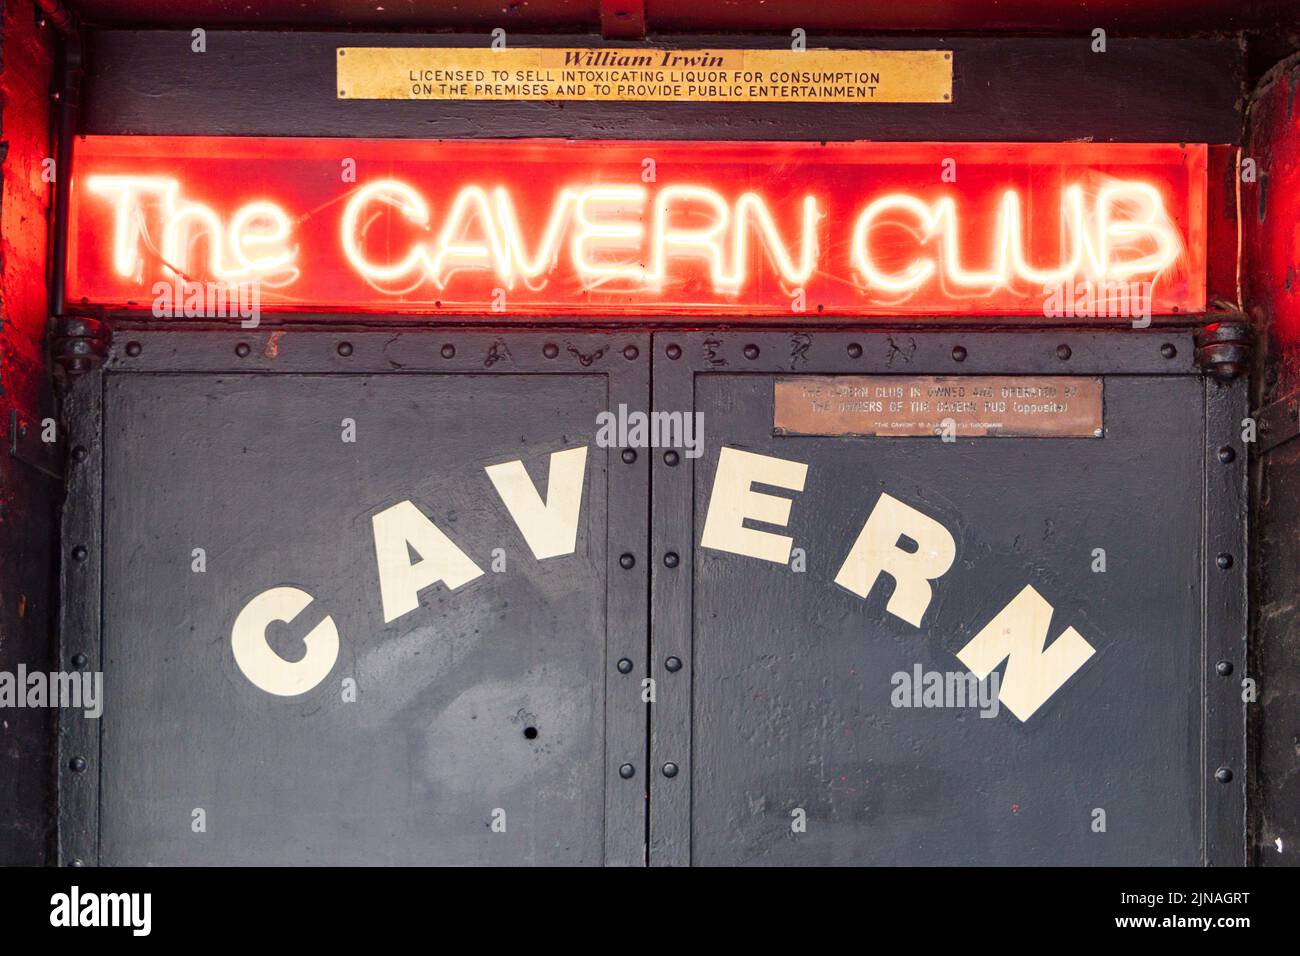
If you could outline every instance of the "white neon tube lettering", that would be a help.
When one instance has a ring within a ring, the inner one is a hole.
[[[242,206],[232,217],[229,228],[231,246],[235,257],[246,273],[270,272],[286,266],[292,261],[295,253],[286,244],[291,232],[291,224],[288,217],[280,207],[267,201],[255,201]],[[248,247],[269,247],[267,254],[255,257],[249,255]],[[259,223],[267,223],[271,228],[259,231],[250,228]]]
[[[466,186],[455,196],[447,220],[431,248],[415,247],[391,266],[373,262],[365,256],[356,233],[368,204],[383,202],[401,209],[413,224],[428,227],[428,207],[414,188],[398,180],[384,180],[355,191],[345,208],[341,228],[344,255],[359,273],[371,280],[397,280],[421,268],[438,285],[444,284],[455,267],[489,270],[508,284],[518,275],[533,280],[555,268],[565,231],[573,225],[569,251],[575,272],[589,286],[614,278],[654,284],[666,278],[669,258],[706,258],[714,288],[736,292],[748,277],[748,229],[753,227],[773,264],[785,280],[797,285],[806,282],[816,268],[818,253],[816,230],[821,214],[812,195],[804,199],[800,258],[796,265],[763,199],[753,192],[739,196],[728,270],[722,237],[730,225],[729,205],[717,192],[694,186],[667,187],[656,198],[649,270],[636,262],[647,234],[642,221],[647,192],[642,186],[599,186],[581,190],[563,189],[557,196],[538,246],[530,257],[510,192],[502,186],[493,188],[489,206],[488,195],[478,186]],[[711,207],[712,215],[707,226],[688,229],[670,225],[672,206],[693,202]],[[461,234],[475,216],[483,223],[485,242],[465,242]]]
[[[937,222],[928,205],[913,196],[899,193],[882,197],[869,204],[859,217],[855,226],[852,243],[852,263],[870,286],[899,293],[912,291],[928,280],[938,268],[932,259],[915,259],[903,272],[890,275],[879,271],[868,253],[868,236],[877,219],[886,211],[901,210],[920,222],[922,243],[934,232]]]
[[[365,278],[378,282],[396,280],[406,275],[418,266],[429,263],[422,246],[413,246],[406,256],[394,264],[376,265],[367,259],[358,240],[357,229],[363,212],[373,203],[381,203],[399,209],[408,221],[418,227],[428,227],[430,220],[430,209],[420,194],[410,186],[398,180],[378,180],[357,190],[345,205],[341,221],[341,238],[343,251],[350,264]]]
[[[573,203],[579,193],[570,189],[562,190],[557,199],[536,254],[531,260],[526,257],[522,235],[509,192],[503,187],[496,187],[493,192],[497,214],[502,230],[502,240],[507,251],[507,259],[511,270],[517,270],[526,279],[535,278],[554,268],[559,255],[561,235],[567,222],[569,206]],[[513,272],[506,279],[512,278]]]
[[[1108,185],[1100,190],[1097,200],[1097,216],[1099,223],[1099,245],[1101,261],[1110,263],[1111,241],[1117,240],[1116,245],[1146,237],[1154,242],[1155,250],[1140,258],[1111,264],[1106,278],[1121,280],[1139,274],[1158,274],[1176,261],[1181,251],[1180,236],[1171,228],[1159,191],[1146,183],[1127,182]],[[1144,214],[1139,218],[1129,216],[1117,221],[1112,216],[1113,208],[1124,203],[1136,205]]]
[[[179,181],[168,177],[148,177],[91,175],[86,182],[88,190],[109,199],[114,204],[113,257],[114,270],[121,276],[142,280],[140,244],[149,242],[142,195],[157,195],[162,228],[156,252],[165,271],[188,278],[190,243],[198,236],[205,236],[209,252],[207,278],[224,280],[269,274],[289,266],[297,251],[286,247],[292,224],[282,208],[264,199],[243,205],[234,213],[228,230],[223,227],[220,217],[211,207],[196,202],[181,202]],[[267,248],[265,255],[250,256],[248,247]],[[236,265],[227,265],[227,251],[233,256]],[[255,228],[259,223],[270,228]]]
[[[189,252],[191,236],[189,226],[192,221],[199,226],[200,234],[206,232],[208,239],[208,272],[212,277],[225,278],[225,272],[222,265],[222,251],[221,247],[222,225],[218,215],[209,207],[195,203],[185,203],[168,218],[164,226],[162,241],[162,254],[164,262],[183,273],[189,273]]]
[[[962,268],[959,241],[959,219],[954,199],[948,196],[929,204],[909,194],[897,193],[878,198],[865,208],[855,224],[851,253],[852,264],[868,286],[896,293],[913,292],[940,271],[945,282],[955,286],[993,289],[1018,280],[1050,285],[1077,276],[1097,281],[1119,280],[1140,274],[1156,276],[1177,262],[1182,250],[1180,238],[1169,219],[1158,190],[1143,182],[1119,182],[1102,188],[1095,199],[1095,242],[1087,222],[1082,189],[1076,185],[1064,189],[1060,214],[1072,239],[1069,256],[1054,270],[1030,266],[1025,255],[1020,197],[1015,190],[1005,191],[999,204],[991,271],[972,272]],[[940,238],[940,260],[918,256],[903,270],[890,274],[879,269],[870,253],[870,235],[885,213],[899,210],[919,222],[918,245]],[[1115,248],[1145,241],[1154,248],[1139,258],[1113,261]],[[1115,218],[1114,210],[1123,209],[1127,215]]]
[[[962,267],[959,243],[959,223],[954,200],[950,197],[944,197],[935,204],[935,223],[943,226],[944,273],[947,280],[956,286],[986,288],[995,288],[1006,283],[1012,277],[1008,265],[1008,238],[1013,226],[1007,219],[1005,203],[1000,210],[997,221],[997,238],[994,245],[996,251],[993,270],[986,272],[969,272]]]
[[[567,236],[571,268],[587,289],[615,279],[653,290],[669,281],[671,259],[704,260],[714,291],[734,296],[747,284],[760,245],[772,270],[791,285],[804,285],[819,265],[818,226],[822,217],[815,195],[803,196],[798,236],[787,243],[762,195],[747,191],[730,202],[714,189],[687,184],[664,187],[651,200],[645,186],[613,184],[559,190],[537,243],[530,251],[509,189],[466,185],[455,194],[440,230],[432,234],[432,209],[415,187],[398,179],[382,179],[355,189],[343,206],[339,236],[344,256],[361,277],[376,283],[417,277],[443,287],[461,268],[487,272],[508,285],[518,277],[535,281],[555,270]],[[1060,203],[1060,248],[1053,265],[1033,264],[1026,248],[1024,199],[1014,188],[1001,192],[989,248],[988,268],[972,270],[962,259],[960,212],[952,195],[927,201],[907,192],[888,193],[869,202],[853,223],[850,264],[867,287],[905,295],[938,278],[945,288],[992,289],[1022,282],[1048,286],[1076,277],[1102,281],[1159,275],[1177,262],[1184,252],[1181,234],[1168,216],[1160,190],[1145,181],[1109,181],[1087,202],[1082,185],[1064,187]],[[112,269],[120,276],[142,282],[142,244],[154,250],[164,271],[185,275],[196,243],[207,242],[204,267],[212,278],[257,277],[293,270],[292,220],[277,203],[261,198],[236,208],[227,225],[212,207],[183,199],[177,179],[159,176],[89,175],[87,190],[112,206]],[[916,251],[906,266],[881,266],[872,251],[873,234],[887,226],[912,232]],[[410,247],[384,255],[390,216],[396,213],[410,226]],[[161,225],[157,247],[149,241],[153,221]]]
[[[1077,276],[1084,259],[1086,245],[1092,274],[1099,274],[1105,271],[1104,261],[1088,241],[1081,186],[1071,185],[1065,192],[1062,203],[1062,215],[1073,238],[1070,257],[1058,269],[1040,269],[1029,264],[1025,253],[1022,230],[1019,226],[1021,219],[1019,194],[1013,190],[1006,191],[1003,197],[1002,214],[1017,227],[1009,231],[1011,268],[1015,274],[1033,283],[1044,285],[1055,285]]]
[[[114,269],[121,277],[135,277],[142,263],[139,251],[142,211],[140,200],[141,194],[159,194],[164,218],[169,219],[174,211],[179,184],[175,179],[159,177],[120,176],[112,175],[91,175],[86,180],[87,190],[110,199],[114,206],[113,254]]]
[[[756,193],[744,193],[737,201],[732,249],[732,270],[715,277],[715,283],[738,290],[747,278],[748,248],[748,220],[752,218],[771,262],[785,281],[797,287],[806,283],[815,270],[819,253],[816,229],[821,216],[815,198],[810,195],[805,197],[803,207],[801,256],[799,266],[795,265],[764,201]]]
[[[462,189],[455,199],[437,241],[436,250],[429,267],[430,275],[436,285],[442,288],[455,268],[494,269],[499,279],[508,280],[510,276],[510,257],[501,239],[487,194],[479,187],[471,186]],[[485,242],[466,242],[463,237],[474,217],[479,220],[485,233]]]
[[[688,186],[669,186],[659,192],[655,201],[652,249],[652,263],[648,279],[657,284],[666,277],[666,265],[668,257],[703,258],[708,261],[715,286],[719,285],[724,266],[722,245],[720,238],[729,226],[730,212],[728,205],[717,192],[702,187]],[[670,228],[670,208],[677,202],[704,204],[713,207],[713,220],[706,226],[692,229]]]
[[[580,192],[576,201],[575,218],[579,227],[572,241],[571,252],[574,267],[583,279],[624,278],[641,281],[646,277],[643,266],[594,262],[589,256],[589,246],[599,245],[630,253],[634,258],[645,232],[639,221],[623,221],[594,218],[602,205],[615,213],[622,213],[627,206],[644,206],[646,190],[642,187],[596,187]]]

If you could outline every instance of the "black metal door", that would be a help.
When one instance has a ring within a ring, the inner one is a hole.
[[[332,335],[294,332],[236,340],[228,334],[120,335],[104,369],[78,382],[72,410],[83,452],[77,461],[67,541],[75,551],[64,575],[73,592],[65,621],[65,653],[105,673],[106,703],[99,722],[73,718],[63,733],[63,857],[113,864],[505,864],[640,863],[644,861],[646,712],[638,683],[646,648],[644,565],[625,571],[619,557],[644,553],[648,467],[595,444],[598,413],[620,402],[642,407],[648,401],[647,342],[630,335]],[[102,519],[93,513],[94,489],[103,481]]]
[[[559,332],[269,333],[119,333],[103,368],[76,378],[66,405],[74,444],[64,531],[63,666],[104,670],[106,706],[99,720],[65,714],[60,729],[60,850],[64,862],[153,863],[1240,863],[1243,855],[1244,387],[1201,376],[1188,332],[1038,333],[665,332],[654,336]],[[1097,438],[873,438],[779,435],[772,428],[776,377],[915,374],[1103,376],[1104,432]],[[948,552],[924,582],[844,569],[875,514],[893,515],[886,549]],[[599,434],[601,412],[649,409],[652,351],[654,412],[700,414],[693,448]],[[968,700],[930,702],[922,680],[987,671]]]
[[[1193,367],[1190,335],[1149,330],[1114,334],[689,333],[655,337],[655,409],[701,413],[703,457],[658,456],[653,471],[655,554],[652,579],[652,672],[659,690],[653,712],[650,861],[682,864],[1186,864],[1242,861],[1244,711],[1237,679],[1224,677],[1218,661],[1240,664],[1244,650],[1241,561],[1243,388],[1209,381]],[[1104,430],[1099,438],[793,436],[774,433],[774,383],[778,376],[824,374],[1104,376]],[[875,534],[875,562],[849,560]],[[963,676],[974,669],[985,679],[977,691]]]

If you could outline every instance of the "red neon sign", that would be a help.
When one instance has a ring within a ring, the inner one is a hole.
[[[148,310],[163,283],[256,284],[263,309],[322,309],[479,314],[877,315],[930,313],[1050,315],[1054,303],[1072,310],[1090,290],[1103,317],[1104,295],[1140,296],[1127,304],[1155,314],[1204,310],[1206,262],[1206,146],[1163,144],[1060,144],[441,141],[91,136],[78,140],[72,193],[69,287],[73,301]]]

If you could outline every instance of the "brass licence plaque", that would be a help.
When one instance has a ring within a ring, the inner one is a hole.
[[[774,399],[774,433],[780,435],[854,436],[1027,437],[1090,438],[1103,436],[1103,380],[1098,377],[1031,376],[837,376],[790,376],[776,381]]]
[[[585,101],[776,102],[785,103],[951,103],[953,52],[938,50],[809,50],[590,48],[341,47],[337,49],[337,98],[344,99]]]

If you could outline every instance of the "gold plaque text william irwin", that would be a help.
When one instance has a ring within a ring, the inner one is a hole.
[[[337,50],[337,95],[338,99],[641,101],[828,103],[952,103],[952,52],[938,50],[808,51],[712,49],[708,50],[677,50],[638,48],[410,48],[342,47]]]

